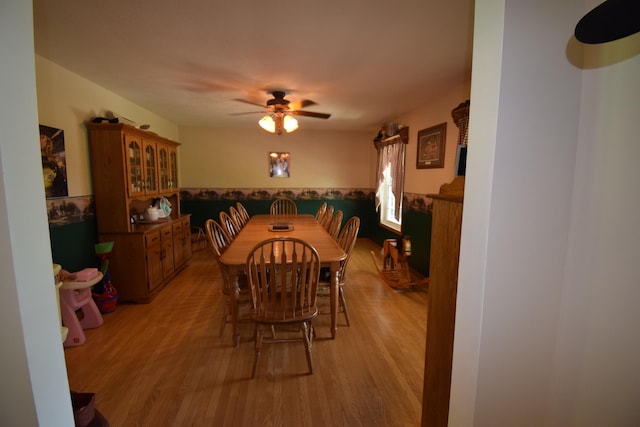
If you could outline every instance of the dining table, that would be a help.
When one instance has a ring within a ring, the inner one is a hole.
[[[233,344],[239,347],[240,339],[238,324],[239,317],[238,311],[240,291],[238,278],[242,275],[246,268],[247,255],[259,243],[270,238],[291,237],[305,241],[315,248],[319,256],[321,267],[330,268],[330,296],[331,338],[335,339],[337,328],[339,281],[338,274],[341,262],[345,259],[347,255],[334,239],[316,219],[311,214],[284,215],[256,214],[252,216],[234,239],[220,258],[221,263],[227,268],[230,278],[233,282],[233,291],[231,297],[230,311],[233,334]]]

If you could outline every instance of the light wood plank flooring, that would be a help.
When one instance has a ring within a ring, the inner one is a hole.
[[[336,340],[330,340],[329,315],[321,315],[314,323],[317,334],[312,350],[315,373],[308,376],[302,343],[273,344],[264,347],[256,379],[250,379],[253,356],[252,325],[248,322],[241,324],[241,346],[232,348],[230,324],[222,337],[218,337],[221,315],[225,302],[220,290],[220,274],[207,249],[195,252],[191,264],[168,285],[153,302],[143,305],[119,304],[115,312],[105,315],[103,327],[86,331],[87,341],[83,346],[67,348],[65,354],[70,386],[72,390],[96,393],[96,406],[113,426],[368,426],[416,426],[420,424],[423,382],[427,304],[427,289],[421,286],[408,291],[396,291],[385,285],[376,272],[369,251],[374,250],[380,258],[380,248],[367,239],[359,239],[349,265],[345,290],[352,326],[344,326],[344,317],[340,314]]]

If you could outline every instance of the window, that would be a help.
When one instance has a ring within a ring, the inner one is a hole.
[[[391,166],[389,163],[382,173],[384,178],[380,190],[380,223],[385,226],[399,232],[401,231],[402,211],[402,204],[400,204],[400,209],[398,217],[397,219],[395,215],[395,202],[396,198],[393,191],[393,178],[391,175]]]
[[[378,150],[378,186],[376,194],[376,207],[380,213],[380,224],[399,233],[401,232],[402,224],[402,207],[404,172],[404,162],[406,141],[399,137],[393,137],[385,140],[376,142],[376,146]]]

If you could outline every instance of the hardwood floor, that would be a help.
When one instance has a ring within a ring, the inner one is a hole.
[[[119,304],[115,312],[104,316],[104,326],[86,331],[87,339],[85,345],[64,349],[71,390],[96,393],[96,406],[112,426],[368,426],[419,426],[421,417],[427,306],[427,289],[421,286],[408,291],[395,291],[381,282],[368,251],[381,249],[367,239],[359,239],[349,264],[345,291],[352,326],[344,326],[344,317],[340,314],[336,340],[330,340],[329,315],[320,315],[314,323],[317,335],[312,350],[315,374],[308,376],[304,349],[301,343],[267,345],[263,350],[256,378],[250,379],[253,356],[252,326],[249,322],[241,323],[241,343],[239,348],[232,347],[230,324],[222,338],[218,336],[221,317],[225,302],[220,287],[220,272],[212,260],[208,249],[195,252],[191,264],[168,285],[153,302],[142,305]],[[321,305],[328,308],[328,298]]]

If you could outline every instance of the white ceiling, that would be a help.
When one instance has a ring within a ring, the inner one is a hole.
[[[215,127],[257,126],[260,108],[236,101],[238,97],[263,105],[271,96],[266,93],[271,90],[286,90],[288,100],[310,99],[318,103],[304,110],[333,114],[329,120],[300,117],[301,128],[370,130],[424,104],[450,87],[459,85],[470,78],[473,0],[274,0],[270,2],[254,0],[219,1],[213,0],[105,0],[33,0],[36,53],[179,125]],[[232,115],[252,111],[257,114]]]

